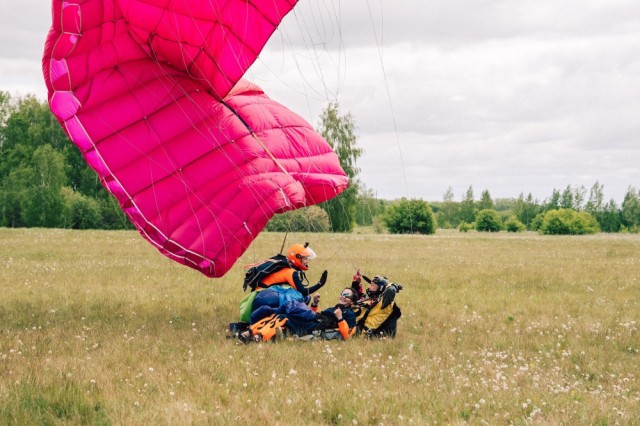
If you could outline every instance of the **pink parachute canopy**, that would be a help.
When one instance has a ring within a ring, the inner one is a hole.
[[[326,201],[347,188],[348,180],[329,144],[303,119],[266,96],[259,87],[240,79],[285,15],[292,9],[297,0],[271,0],[267,2],[244,0],[52,0],[53,24],[46,42],[42,65],[51,109],[67,133],[140,233],[166,256],[215,278],[225,274],[274,214]]]

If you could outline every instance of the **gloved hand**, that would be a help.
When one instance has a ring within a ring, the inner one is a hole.
[[[328,275],[328,271],[326,269],[322,274],[320,280],[319,279],[318,285],[321,287],[325,285],[327,280]]]
[[[359,269],[358,269],[356,273],[354,275],[352,279],[353,283],[354,282],[360,283],[362,278],[362,275]]]
[[[403,287],[400,285],[395,283],[388,286],[384,291],[382,295],[382,303],[381,308],[384,309],[391,304],[394,300],[395,296]]]
[[[396,293],[401,292],[399,291],[403,289],[403,286],[400,284],[394,283],[389,287],[394,289],[392,290]]]

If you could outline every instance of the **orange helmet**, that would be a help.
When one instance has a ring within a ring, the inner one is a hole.
[[[292,266],[297,269],[302,270],[307,270],[308,268],[307,260],[315,259],[316,255],[307,245],[293,244],[287,251],[287,258]]]

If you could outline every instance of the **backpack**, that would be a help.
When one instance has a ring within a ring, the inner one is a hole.
[[[273,273],[285,268],[291,267],[285,255],[278,254],[258,264],[250,267],[246,272],[243,284],[243,291],[246,291],[249,287],[253,292],[257,288],[264,278]]]

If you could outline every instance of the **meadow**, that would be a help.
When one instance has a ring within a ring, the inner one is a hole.
[[[640,235],[604,234],[576,237],[555,237],[532,234],[438,232],[433,236],[354,234],[288,234],[287,243],[310,241],[318,256],[307,275],[314,284],[324,269],[329,270],[329,283],[321,290],[323,306],[332,304],[358,267],[367,275],[382,274],[405,286],[396,299],[403,312],[396,340],[290,341],[244,345],[226,337],[227,323],[237,320],[244,266],[279,252],[284,234],[263,232],[225,278],[209,279],[162,256],[134,231],[79,231],[31,229],[0,229],[0,425],[52,424],[141,425],[278,424],[282,425],[525,424],[640,424]]]

